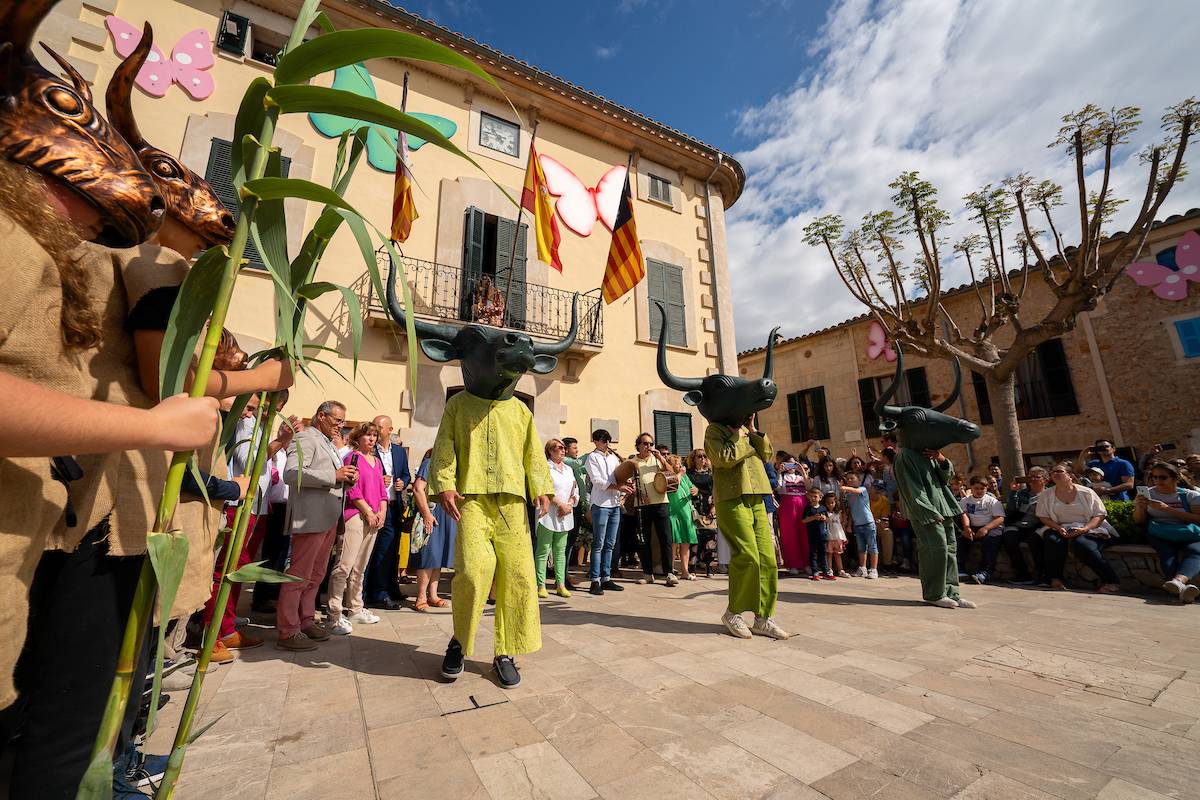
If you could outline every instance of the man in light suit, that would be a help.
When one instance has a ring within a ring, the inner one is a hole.
[[[365,602],[368,607],[395,610],[400,608],[400,595],[397,577],[399,558],[400,520],[403,509],[401,494],[411,481],[407,450],[403,445],[392,442],[393,421],[389,416],[379,415],[373,421],[380,429],[376,451],[389,483],[388,491],[389,499],[385,524],[379,530],[367,568],[365,579]]]
[[[288,531],[291,537],[291,553],[287,572],[302,580],[281,585],[276,612],[279,649],[299,651],[316,649],[316,642],[329,638],[329,633],[315,622],[315,603],[342,517],[344,486],[357,480],[357,469],[343,464],[331,439],[345,424],[345,406],[337,401],[326,401],[319,406],[309,426],[296,434],[288,448],[284,479],[290,491]]]

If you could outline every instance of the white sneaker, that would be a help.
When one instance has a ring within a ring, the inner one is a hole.
[[[348,619],[350,623],[357,624],[375,624],[381,621],[381,618],[368,610],[365,609],[352,615]]]
[[[1173,578],[1173,579],[1166,581],[1161,585],[1163,589],[1170,594],[1178,596],[1183,592],[1186,587],[1186,585],[1177,579]]]
[[[733,636],[744,639],[752,639],[752,634],[741,615],[726,611],[722,617],[722,622]]]
[[[867,574],[867,578],[872,579],[878,579],[879,575],[877,569],[870,569]]]
[[[940,608],[953,609],[958,608],[959,604],[954,599],[947,597],[942,597],[935,601],[925,601],[930,604]]]
[[[1200,594],[1200,586],[1189,583],[1180,594],[1180,601],[1185,604],[1194,603]]]
[[[673,573],[669,573],[666,577],[665,582],[668,587],[678,586],[679,581],[678,577]]]
[[[637,585],[644,585],[651,584],[655,583],[653,575],[643,574],[643,577],[637,579],[636,582]]]
[[[782,630],[773,619],[760,617],[756,615],[754,623],[751,628],[752,633],[776,639],[789,639],[791,635]]]
[[[860,565],[854,574],[854,577],[864,578],[868,575],[867,571],[865,567]]]
[[[957,607],[961,608],[972,609],[977,608],[977,604],[972,601],[960,597],[956,599]]]
[[[353,632],[353,625],[345,618],[340,617],[331,626],[327,626],[327,630],[330,634],[337,635],[347,635]]]

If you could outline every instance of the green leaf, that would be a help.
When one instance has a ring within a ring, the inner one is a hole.
[[[273,85],[266,77],[257,77],[249,84],[243,97],[235,120],[233,142],[245,144],[246,137],[256,138],[261,133],[266,114],[265,97]],[[240,186],[239,180],[244,180],[244,165],[242,149],[236,146],[231,148],[230,162],[231,174],[235,180],[235,186]],[[255,139],[255,146],[259,145]]]
[[[225,266],[230,256],[223,246],[216,246],[204,252],[190,269],[182,282],[169,319],[160,354],[159,366],[160,398],[166,398],[183,392],[198,340],[217,302]]]
[[[394,243],[389,239],[383,242],[388,251],[391,263],[395,265],[398,273],[398,281],[400,285],[406,320],[405,330],[408,352],[408,369],[410,397],[416,398],[416,376],[418,361],[418,338],[415,331],[415,326],[413,306],[410,288],[407,279],[402,258],[396,249]]]
[[[306,180],[291,178],[266,177],[247,181],[244,188],[247,193],[252,194],[263,200],[269,200],[295,197],[357,212],[353,207],[333,190],[319,184]]]
[[[187,740],[188,745],[194,743],[197,739],[223,719],[229,712],[223,712],[214,719],[200,727],[190,734]]]
[[[504,95],[495,79],[473,60],[445,46],[417,34],[378,28],[361,28],[328,33],[299,46],[278,60],[275,72],[276,84],[300,84],[317,75],[352,64],[373,59],[387,58],[438,63],[468,72],[484,80]]]
[[[158,586],[159,620],[170,619],[170,613],[187,564],[189,541],[183,533],[151,533],[146,538],[147,550]],[[160,623],[157,627],[157,641],[154,662],[154,674],[150,697],[157,698],[161,688],[166,625]],[[158,703],[150,703],[146,731],[153,731]]]
[[[243,411],[253,393],[249,393],[235,397],[233,402],[223,421],[220,436],[220,443],[223,448],[227,446],[234,433]]]
[[[322,32],[327,34],[335,31],[337,29],[324,11],[320,11],[313,20],[313,25],[319,28]]]
[[[359,298],[352,290],[346,287],[326,282],[317,282],[304,285],[296,294],[311,301],[330,291],[340,291],[347,306],[347,312],[350,319],[353,349],[353,375],[357,378],[357,367],[359,354],[361,350],[362,328],[363,320]]]
[[[266,560],[247,564],[232,573],[226,575],[226,580],[232,583],[248,583],[252,582],[279,583],[303,582],[302,578],[267,568],[263,566]]]
[[[77,790],[76,800],[111,800],[113,781],[113,766],[111,754],[107,748],[101,748],[99,752],[94,755]]]
[[[285,54],[297,49],[302,46],[304,35],[315,22],[320,14],[319,8],[320,0],[305,0],[298,12],[296,21],[293,26],[284,49]]]
[[[196,454],[193,452],[188,461],[187,467],[193,479],[199,488],[202,497],[205,503],[210,503],[211,501],[208,495],[206,483],[199,468]]]

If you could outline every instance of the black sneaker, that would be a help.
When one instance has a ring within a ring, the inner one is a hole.
[[[449,643],[442,663],[441,672],[442,677],[450,681],[454,681],[464,672],[464,658],[461,645],[457,640],[452,638]]]
[[[604,595],[604,590],[600,582],[598,581],[592,581],[589,589],[589,593],[595,595]]]
[[[494,668],[501,686],[504,688],[515,688],[521,683],[521,677],[513,659],[509,656],[499,656],[494,659]]]
[[[606,580],[601,583],[601,588],[608,591],[616,591],[618,592],[623,591],[623,587],[620,585],[610,580]]]
[[[168,756],[162,755],[144,754],[139,751],[134,756],[125,774],[126,781],[132,786],[138,789],[148,786],[155,787],[160,783],[166,771],[168,763]]]

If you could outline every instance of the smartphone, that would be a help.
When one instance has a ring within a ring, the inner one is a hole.
[[[1161,443],[1154,446],[1160,451],[1174,450],[1178,448],[1176,443]]]
[[[1135,488],[1136,494],[1145,498],[1149,499],[1149,494],[1150,490],[1148,486],[1136,486]]]

